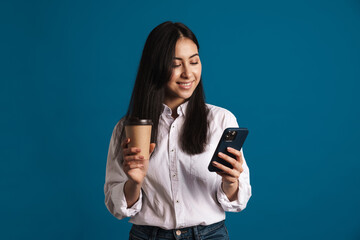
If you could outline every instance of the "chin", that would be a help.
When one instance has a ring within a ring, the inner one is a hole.
[[[192,96],[193,92],[190,94],[179,94],[179,97],[185,100],[186,101],[187,100]]]

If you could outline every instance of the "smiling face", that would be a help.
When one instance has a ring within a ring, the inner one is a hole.
[[[198,49],[195,43],[191,39],[182,37],[178,40],[175,47],[175,56],[173,60],[173,68],[172,75],[170,79],[166,85],[165,98],[165,104],[174,110],[192,96],[193,93],[199,83],[201,76],[201,64],[200,59],[198,53]]]

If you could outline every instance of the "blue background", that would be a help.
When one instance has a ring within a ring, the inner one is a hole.
[[[244,153],[251,171],[252,198],[243,213],[227,214],[227,224],[231,239],[360,239],[360,166],[358,150],[360,131],[359,85],[360,75],[360,2],[356,0],[255,1],[137,1],[3,1],[0,6],[1,36],[0,40],[1,158],[0,239],[127,239],[130,224],[125,220],[119,221],[108,212],[104,204],[103,188],[108,145],[113,127],[126,111],[142,49],[148,34],[155,26],[166,20],[183,22],[195,32],[199,40],[207,102],[229,109],[237,116],[239,124],[250,129],[250,134],[244,146]]]

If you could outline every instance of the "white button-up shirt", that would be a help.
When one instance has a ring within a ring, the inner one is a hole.
[[[130,222],[135,224],[157,226],[164,229],[171,229],[187,227],[197,225],[208,225],[225,219],[225,211],[238,212],[245,208],[251,195],[251,190],[248,167],[244,159],[243,167],[244,171],[240,174],[237,200],[231,202],[221,188],[222,179],[218,174],[208,171],[208,166],[223,132],[227,127],[238,127],[236,119],[232,113],[225,109],[208,104],[209,112],[209,140],[205,150],[202,154],[190,155],[181,150],[179,138],[185,118],[187,102],[178,107],[177,112],[179,116],[174,120],[171,109],[165,105],[164,110],[159,120],[157,143],[156,149],[150,157],[148,171],[144,180],[139,200],[130,208],[128,208],[123,189],[128,178],[119,164],[121,159],[114,160],[115,142],[115,131],[112,135],[108,153],[104,190],[105,194],[105,204],[110,212],[119,219],[130,217]],[[123,119],[118,122],[122,127]]]

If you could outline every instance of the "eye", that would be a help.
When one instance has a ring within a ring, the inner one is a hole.
[[[175,68],[180,67],[182,65],[180,64],[173,63],[172,67]]]
[[[194,65],[198,64],[198,62],[191,62],[190,64]]]

